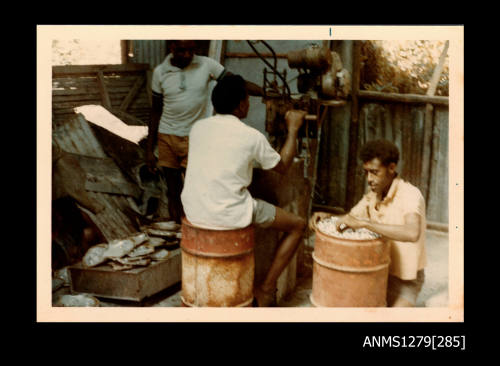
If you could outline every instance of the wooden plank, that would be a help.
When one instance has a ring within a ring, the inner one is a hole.
[[[97,84],[94,86],[89,86],[77,87],[72,89],[68,88],[64,89],[52,89],[52,96],[70,96],[81,95],[96,94],[100,94],[100,92]],[[128,86],[119,87],[115,86],[110,87],[109,83],[107,88],[112,89],[112,94],[121,93],[126,94],[130,91],[130,87]]]
[[[256,58],[260,57],[258,55],[254,53],[240,52],[227,52],[223,55],[227,58]],[[272,54],[273,53],[260,53],[262,57],[267,58],[274,58]],[[276,57],[279,58],[287,58],[287,54],[285,53],[276,53]]]
[[[441,96],[430,96],[414,94],[385,93],[372,91],[360,90],[359,93],[359,98],[364,99],[368,99],[380,101],[396,102],[407,103],[430,103],[438,105],[449,105],[449,97]]]
[[[92,104],[89,100],[83,100],[64,102],[54,102],[52,105],[53,111],[55,112],[59,110],[71,110],[76,107],[84,105],[93,104],[102,104],[100,98],[98,98],[93,100]]]
[[[69,103],[69,104],[80,101],[101,101],[101,96],[99,92],[95,93],[91,93],[78,95],[53,95],[52,99],[53,105],[57,103],[60,104],[65,103]],[[129,93],[110,93],[109,97],[112,102],[121,103],[127,95]],[[135,98],[133,105],[137,106],[144,105],[144,107],[148,107],[148,102],[145,96],[140,96]],[[67,108],[71,107],[71,105],[60,105],[56,108]]]
[[[411,132],[410,125],[411,121],[407,118],[403,118],[408,115],[409,111],[408,105],[405,105],[402,111],[402,118],[401,122],[402,126],[402,149],[400,153],[403,157],[404,161],[404,165],[402,171],[403,178],[406,180],[411,181],[411,173],[412,175],[411,166]]]
[[[422,173],[420,182],[426,202],[429,200],[429,193],[430,177],[432,173],[431,169],[432,165],[431,163],[432,155],[431,147],[432,145],[432,124],[434,113],[433,114],[434,108],[432,104],[428,103],[426,106],[424,125],[424,134],[422,163],[421,170],[422,168]],[[433,96],[442,73],[449,44],[449,41],[446,41],[444,48],[440,56],[438,64],[434,70],[429,85],[426,95]]]
[[[101,94],[102,102],[104,107],[110,110],[112,107],[108,92],[105,85],[102,71],[97,72],[98,78],[98,83]]]
[[[422,152],[421,148],[422,148],[424,116],[420,107],[413,109],[412,134],[412,149],[411,153],[412,159],[412,169],[413,173],[412,184],[420,188],[421,166]]]
[[[349,139],[348,158],[347,175],[346,198],[346,205],[348,209],[354,206],[356,179],[357,153],[358,149],[359,111],[358,98],[360,78],[361,62],[361,41],[354,41],[353,50],[353,67],[351,101],[351,120],[349,130]]]
[[[128,94],[123,101],[119,108],[120,110],[125,111],[126,111],[129,106],[134,99],[136,97],[146,78],[145,76],[142,76],[138,77],[132,88]]]
[[[150,68],[149,64],[137,63],[132,63],[128,64],[118,64],[96,65],[77,65],[55,66],[52,67],[52,77],[59,77],[64,75],[87,74],[103,73],[122,72],[130,72],[145,71]]]
[[[101,97],[100,93],[88,93],[90,94],[72,95],[68,95],[64,96],[58,95],[53,95],[52,100],[52,104],[53,108],[68,108],[72,105],[66,105],[65,107],[64,103],[69,104],[81,101],[100,101]],[[55,105],[57,104],[62,104],[64,105]]]
[[[448,222],[448,169],[448,112],[445,110],[440,110],[435,113],[433,120],[433,132],[431,170],[427,207],[427,215],[428,219],[440,222]]]
[[[80,84],[95,83],[97,79],[97,73],[88,76],[77,74],[71,76],[54,78],[52,80],[52,84],[57,86],[58,85],[69,85]],[[137,73],[121,74],[109,75],[103,74],[104,77],[107,83],[112,83],[132,85],[136,80],[138,76],[144,75],[144,72],[135,72]]]
[[[152,107],[152,70],[148,70],[146,73],[147,79],[146,90],[149,103],[149,106]]]
[[[424,126],[423,147],[422,158],[420,186],[421,190],[427,204],[429,198],[430,170],[431,153],[432,139],[432,127],[434,111],[434,107],[430,104],[426,104],[425,114],[424,121]]]

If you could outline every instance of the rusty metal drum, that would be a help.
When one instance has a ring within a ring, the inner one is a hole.
[[[363,240],[342,239],[323,233],[316,227],[315,245],[313,255],[313,270],[312,289],[310,300],[313,306],[320,307],[385,307],[390,259],[390,243],[382,238]]]
[[[182,260],[182,282],[181,299],[184,306],[191,307],[240,307],[251,306],[253,299],[254,272],[255,268],[254,247],[254,227],[251,225],[245,228],[232,230],[212,230],[196,227],[183,217],[182,224],[182,236],[181,240]]]
[[[333,61],[333,57],[331,52],[329,49],[317,46],[318,45],[313,45],[305,49],[291,51],[287,53],[288,64],[290,68],[310,68],[316,70],[325,70],[329,68]]]

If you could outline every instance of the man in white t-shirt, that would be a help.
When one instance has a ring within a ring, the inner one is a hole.
[[[179,223],[182,215],[182,206],[180,200],[180,195],[182,188],[182,175],[186,167],[189,141],[188,136],[193,123],[206,115],[206,108],[209,97],[209,83],[213,80],[217,81],[229,74],[221,64],[211,58],[194,54],[196,43],[192,40],[178,40],[171,43],[170,52],[164,61],[154,69],[152,77],[152,112],[148,135],[146,151],[146,161],[150,171],[155,172],[157,163],[153,153],[155,144],[158,143],[158,164],[162,169],[167,185],[167,193],[169,213],[172,219]],[[246,82],[250,95],[263,95],[261,88],[255,84]]]
[[[337,222],[338,230],[350,227],[354,229],[365,228],[381,235],[390,240],[391,248],[391,260],[387,294],[387,304],[391,307],[414,307],[425,278],[424,271],[426,264],[425,232],[426,228],[425,200],[418,188],[400,178],[396,170],[399,157],[399,150],[392,142],[385,140],[374,140],[366,143],[360,151],[360,155],[370,189],[350,211],[347,215],[341,217]],[[312,228],[318,220],[323,219],[332,215],[322,212],[316,212],[311,219]]]
[[[262,133],[239,120],[247,116],[249,105],[248,95],[243,78],[238,75],[229,75],[217,83],[212,94],[212,103],[216,112],[215,116],[199,120],[193,126],[189,135],[190,141],[187,167],[184,188],[181,195],[182,202],[187,219],[196,226],[216,230],[226,230],[243,228],[253,223],[260,226],[284,231],[285,235],[280,243],[270,268],[261,286],[254,291],[258,306],[275,306],[276,281],[283,270],[290,261],[299,244],[306,226],[306,220],[262,200],[253,198],[247,188],[252,180],[253,168],[272,169],[284,175],[292,163],[296,149],[296,142],[298,131],[303,122],[306,112],[293,110],[287,112],[286,119],[288,130],[287,138],[280,153],[275,151]]]

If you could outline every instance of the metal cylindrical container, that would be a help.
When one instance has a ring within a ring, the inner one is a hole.
[[[382,238],[363,240],[343,239],[327,235],[316,228],[315,245],[313,255],[313,268],[312,291],[310,298],[312,305],[318,307],[385,307],[390,259],[390,243]]]
[[[316,45],[312,46],[302,50],[297,50],[288,52],[287,56],[289,68],[307,68],[317,70],[324,70],[328,68],[332,63],[332,55],[329,49],[320,47]]]
[[[181,299],[184,306],[193,307],[238,307],[251,306],[253,299],[253,289],[255,264],[254,253],[254,227],[251,225],[245,228],[232,230],[212,230],[196,227],[185,218],[182,222],[182,237],[181,241],[182,259],[182,282]]]

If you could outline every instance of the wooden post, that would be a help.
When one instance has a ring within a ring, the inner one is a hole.
[[[97,74],[97,79],[103,105],[106,109],[110,110],[113,108],[112,107],[109,95],[104,82],[104,78],[103,73],[102,71],[98,71]]]
[[[427,103],[426,106],[424,124],[424,135],[422,161],[421,176],[420,187],[424,196],[426,204],[427,204],[429,196],[430,178],[432,174],[432,161],[436,153],[436,143],[433,136],[433,116],[434,108],[431,103]],[[426,95],[429,96],[434,96],[442,72],[447,51],[449,45],[449,41],[446,41],[445,45],[440,57],[438,64],[434,70]]]
[[[153,70],[150,69],[146,71],[147,79],[147,86],[146,84],[147,90],[147,94],[150,108],[151,106],[152,108],[152,78]]]
[[[125,98],[120,106],[119,110],[126,111],[129,106],[132,102],[136,96],[138,92],[144,83],[145,79],[146,79],[145,76],[139,76],[136,81],[134,85]]]
[[[346,198],[346,207],[348,212],[354,205],[356,176],[358,140],[358,131],[359,125],[358,121],[359,117],[359,111],[358,100],[360,77],[361,53],[361,45],[360,41],[354,41],[353,50],[353,64],[352,87],[351,95],[352,99],[351,104],[351,121],[349,131],[349,149],[347,175]]]
[[[121,55],[121,63],[123,64],[127,64],[128,62],[128,42],[130,42],[126,40],[122,40],[120,41]]]

